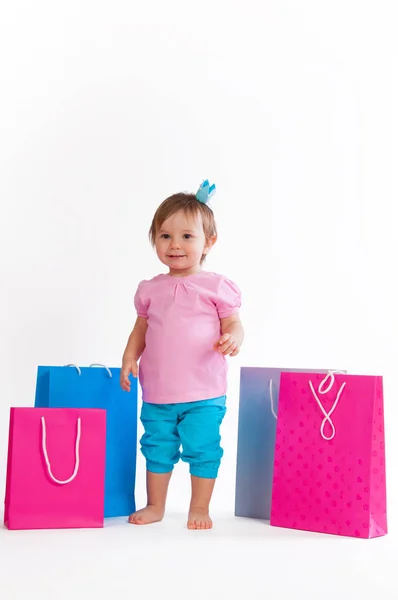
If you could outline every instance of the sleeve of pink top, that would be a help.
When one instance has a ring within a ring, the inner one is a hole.
[[[134,299],[134,303],[137,313],[138,317],[148,318],[148,314],[149,298],[145,293],[145,281],[142,281],[138,286]]]
[[[239,311],[241,304],[241,292],[237,285],[228,279],[222,278],[220,283],[216,300],[216,305],[220,319],[229,317]]]

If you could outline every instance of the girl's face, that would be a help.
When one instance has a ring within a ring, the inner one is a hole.
[[[183,276],[195,273],[201,271],[201,262],[202,256],[207,254],[216,239],[206,240],[203,228],[202,218],[199,212],[194,218],[179,211],[164,221],[157,233],[155,245],[157,254],[161,262],[169,268],[170,275]]]

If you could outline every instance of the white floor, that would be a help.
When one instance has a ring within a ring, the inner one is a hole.
[[[215,515],[215,528],[209,532],[187,531],[182,514],[168,514],[162,523],[146,527],[129,526],[123,519],[108,520],[104,530],[9,531],[0,528],[0,600],[62,600],[76,597],[128,599],[182,598],[190,600],[229,597],[247,599],[355,599],[372,600],[398,599],[398,540],[394,534],[374,540],[359,540],[272,528],[266,523],[254,520],[238,519],[228,515]]]

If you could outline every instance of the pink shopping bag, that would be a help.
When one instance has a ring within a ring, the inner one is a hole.
[[[77,528],[103,527],[104,504],[106,410],[96,409],[11,408],[5,505],[5,525],[10,529]]]
[[[274,470],[271,517],[271,525],[362,538],[372,538],[387,534],[384,428],[382,377],[333,374],[323,375],[311,373],[282,373],[280,387]]]

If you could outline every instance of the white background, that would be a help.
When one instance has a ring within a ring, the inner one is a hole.
[[[102,362],[117,367],[134,320],[133,297],[138,282],[162,271],[146,237],[153,211],[167,195],[182,190],[195,191],[204,176],[216,182],[219,189],[213,204],[219,228],[219,240],[205,267],[227,275],[240,285],[244,298],[242,314],[247,336],[241,355],[230,362],[229,412],[224,425],[225,458],[212,505],[217,527],[211,532],[189,532],[183,528],[190,495],[186,465],[177,467],[170,491],[168,518],[161,524],[137,530],[119,520],[96,532],[0,532],[0,595],[6,600],[17,598],[69,598],[73,592],[104,593],[128,598],[139,591],[149,597],[218,596],[229,592],[254,598],[281,598],[289,594],[302,598],[397,598],[398,584],[395,577],[397,480],[396,371],[398,329],[396,279],[397,233],[397,179],[393,169],[398,157],[398,92],[396,70],[398,54],[394,1],[312,0],[93,1],[14,1],[3,4],[0,14],[0,203],[0,359],[2,380],[0,403],[0,489],[4,488],[9,406],[33,405],[37,365]],[[272,529],[262,522],[233,519],[239,366],[332,367],[384,375],[385,389],[390,534],[385,539],[361,542]],[[144,503],[144,463],[139,456],[137,500]]]

